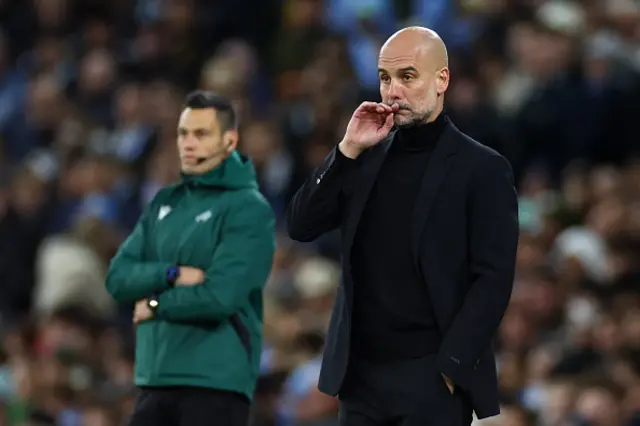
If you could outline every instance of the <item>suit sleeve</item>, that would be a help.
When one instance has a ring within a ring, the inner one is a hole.
[[[149,207],[147,207],[141,216],[133,231],[121,246],[111,262],[106,279],[106,289],[117,302],[126,303],[133,302],[150,296],[155,293],[161,292],[169,288],[166,276],[167,269],[173,265],[162,262],[144,262],[144,248],[149,218]]]
[[[440,371],[461,387],[468,388],[480,357],[488,350],[506,310],[511,296],[515,270],[515,259],[519,235],[518,210],[517,196],[509,163],[500,155],[493,155],[484,161],[471,180],[468,218],[469,222],[469,243],[471,284],[462,306],[446,334],[438,356],[438,366]]]
[[[220,244],[213,256],[210,267],[205,271],[205,279],[203,283],[195,286],[177,286],[161,294],[158,299],[157,319],[179,322],[221,321],[241,310],[248,302],[250,294],[263,288],[270,274],[275,250],[275,219],[271,207],[262,199],[255,198],[255,202],[243,204],[232,209],[225,218]]]
[[[340,224],[344,207],[344,196],[342,190],[347,178],[355,167],[356,161],[343,155],[336,146],[321,165],[317,168],[296,193],[289,204],[287,214],[287,227],[289,235],[292,239],[303,242],[308,242],[314,240],[323,234],[337,228]]]

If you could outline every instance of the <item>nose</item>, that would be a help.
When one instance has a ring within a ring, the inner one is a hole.
[[[394,103],[401,100],[402,98],[402,92],[401,85],[399,84],[394,80],[392,80],[389,85],[387,90],[387,94],[388,102],[390,103]]]
[[[185,151],[192,151],[196,149],[196,142],[195,138],[191,135],[185,135],[182,139],[182,146]]]

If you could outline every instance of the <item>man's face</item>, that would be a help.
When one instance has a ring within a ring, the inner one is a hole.
[[[394,124],[400,128],[412,126],[430,121],[438,104],[439,91],[444,92],[439,84],[441,70],[436,68],[429,58],[429,51],[419,45],[407,46],[397,43],[393,43],[383,48],[380,54],[378,63],[379,71],[381,100],[388,105],[398,104],[400,109],[394,116]]]
[[[189,174],[202,174],[217,166],[229,153],[229,141],[226,134],[222,134],[216,115],[216,110],[212,108],[202,109],[196,109],[186,108],[181,114],[178,127],[178,138],[177,142],[180,156],[182,172]]]

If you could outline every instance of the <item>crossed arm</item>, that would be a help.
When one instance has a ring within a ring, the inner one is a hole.
[[[165,273],[173,264],[169,263],[144,261],[143,251],[145,240],[147,214],[143,215],[135,229],[112,260],[106,282],[107,289],[115,300],[121,302],[135,302],[159,293],[156,317],[168,321],[188,321],[221,320],[238,311],[246,302],[250,293],[263,287],[270,273],[275,245],[273,212],[265,202],[256,198],[255,201],[232,208],[225,220],[220,244],[215,251],[209,268],[204,271],[184,266],[174,288],[170,286]]]

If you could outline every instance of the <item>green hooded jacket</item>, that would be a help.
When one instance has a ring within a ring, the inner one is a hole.
[[[262,290],[270,274],[275,246],[275,221],[272,209],[259,192],[253,167],[250,160],[234,153],[217,168],[201,176],[183,176],[180,183],[162,189],[147,206],[134,230],[112,260],[106,282],[107,291],[119,302],[128,303],[159,294],[155,318],[139,324],[136,331],[135,383],[139,386],[193,386],[240,392],[252,399],[258,375],[262,341],[262,325],[263,315]],[[167,279],[167,269],[174,265],[192,266],[205,270],[205,281],[200,285],[169,287]]]

